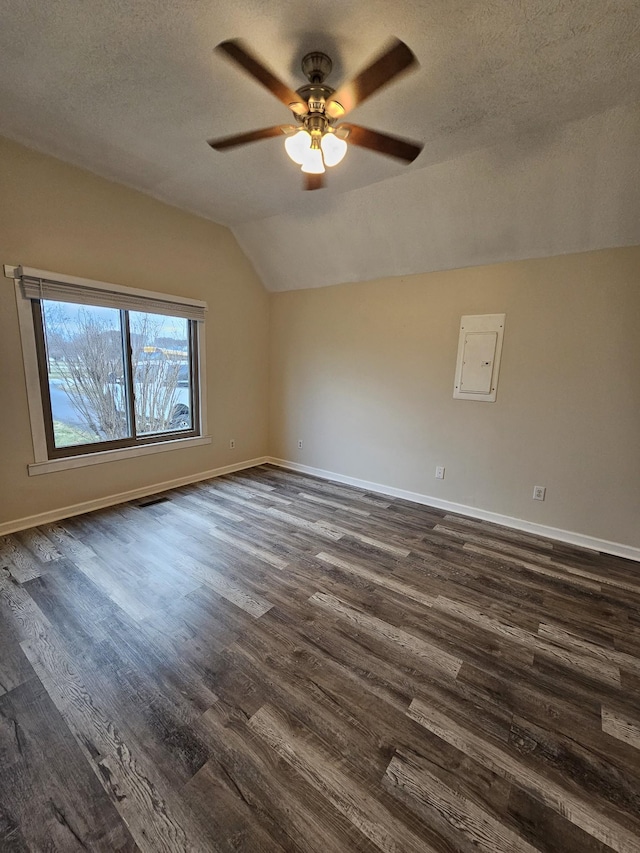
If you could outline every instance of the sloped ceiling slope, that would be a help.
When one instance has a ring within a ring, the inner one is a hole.
[[[235,235],[269,290],[286,290],[516,260],[620,246],[640,244],[640,108],[618,107],[608,112],[508,141],[347,193],[336,202],[329,198],[306,215],[282,214],[233,227]]]
[[[234,3],[98,0],[4,0],[0,33],[0,133],[230,227],[271,290],[304,287],[640,242],[640,182],[637,152],[640,124],[640,5],[637,0],[383,0],[323,2],[240,0]],[[360,124],[422,141],[425,149],[409,168],[363,149],[351,148],[322,191],[302,193],[299,170],[286,158],[281,139],[271,139],[225,153],[211,151],[206,139],[291,121],[287,108],[213,52],[214,45],[227,38],[242,37],[293,89],[303,84],[300,57],[314,48],[328,52],[335,62],[329,84],[351,77],[394,35],[408,42],[421,66],[356,109],[349,117]]]

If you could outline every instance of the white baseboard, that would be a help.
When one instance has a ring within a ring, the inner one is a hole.
[[[392,487],[285,460],[270,457],[266,460],[271,464],[290,470],[357,487],[368,491],[399,498],[451,512],[490,522],[598,552],[602,552],[640,562],[640,548],[635,547],[524,520],[422,494]]]
[[[30,516],[0,524],[0,535],[7,535],[27,528],[59,521],[63,519],[159,493],[175,488],[230,473],[264,464],[269,461],[269,457],[261,457],[210,470],[116,494]]]
[[[606,553],[640,562],[640,548],[635,547],[528,521],[406,490],[400,489],[281,459],[264,456],[171,480],[18,519],[0,524],[0,537],[25,529],[58,521],[67,518],[162,492],[185,485],[269,463],[279,467],[319,477],[323,479],[354,486],[365,490],[406,500],[497,524],[591,550]]]

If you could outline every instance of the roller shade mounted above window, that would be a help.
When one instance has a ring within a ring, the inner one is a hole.
[[[181,299],[171,296],[164,298],[162,294],[128,288],[117,285],[72,277],[63,277],[47,271],[23,267],[18,267],[15,272],[15,277],[20,278],[22,294],[27,300],[48,300],[152,313],[198,321],[205,320],[206,303],[195,300]]]

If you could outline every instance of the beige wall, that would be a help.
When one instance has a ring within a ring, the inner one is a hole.
[[[270,449],[274,456],[345,475],[636,547],[640,546],[640,247],[595,252],[275,294],[271,296]],[[498,398],[494,404],[452,399],[460,315],[503,312],[507,314]],[[546,502],[532,501],[533,485],[547,486]],[[446,465],[446,480],[434,480],[435,465]]]
[[[207,377],[209,429],[213,444],[85,468],[29,477],[26,466],[33,458],[13,282],[0,278],[0,515],[1,524],[188,476],[267,454],[365,480],[637,547],[640,541],[640,248],[620,249],[276,294],[269,298],[229,230],[14,144],[0,139],[0,263],[20,264],[208,300]],[[452,400],[459,320],[462,313],[507,313],[498,402],[491,404]],[[548,487],[544,504],[530,499],[534,483]],[[435,465],[446,465],[446,480],[434,480]],[[267,412],[270,403],[270,438],[267,442]],[[236,438],[237,450],[228,450],[230,437]]]
[[[13,282],[0,277],[0,523],[5,522],[207,471],[267,453],[268,382],[267,377],[268,296],[228,229],[168,206],[143,195],[0,138],[0,264],[18,264],[206,300],[209,306],[206,330],[208,414],[212,444],[84,468],[28,477],[27,466],[33,456]],[[236,451],[229,451],[229,438],[236,438]]]

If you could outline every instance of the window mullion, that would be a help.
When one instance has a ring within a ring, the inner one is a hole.
[[[126,310],[120,310],[125,372],[126,402],[127,408],[128,425],[131,438],[135,441],[137,437],[136,431],[135,414],[135,393],[134,374],[132,360],[132,348],[129,317],[129,312]]]

